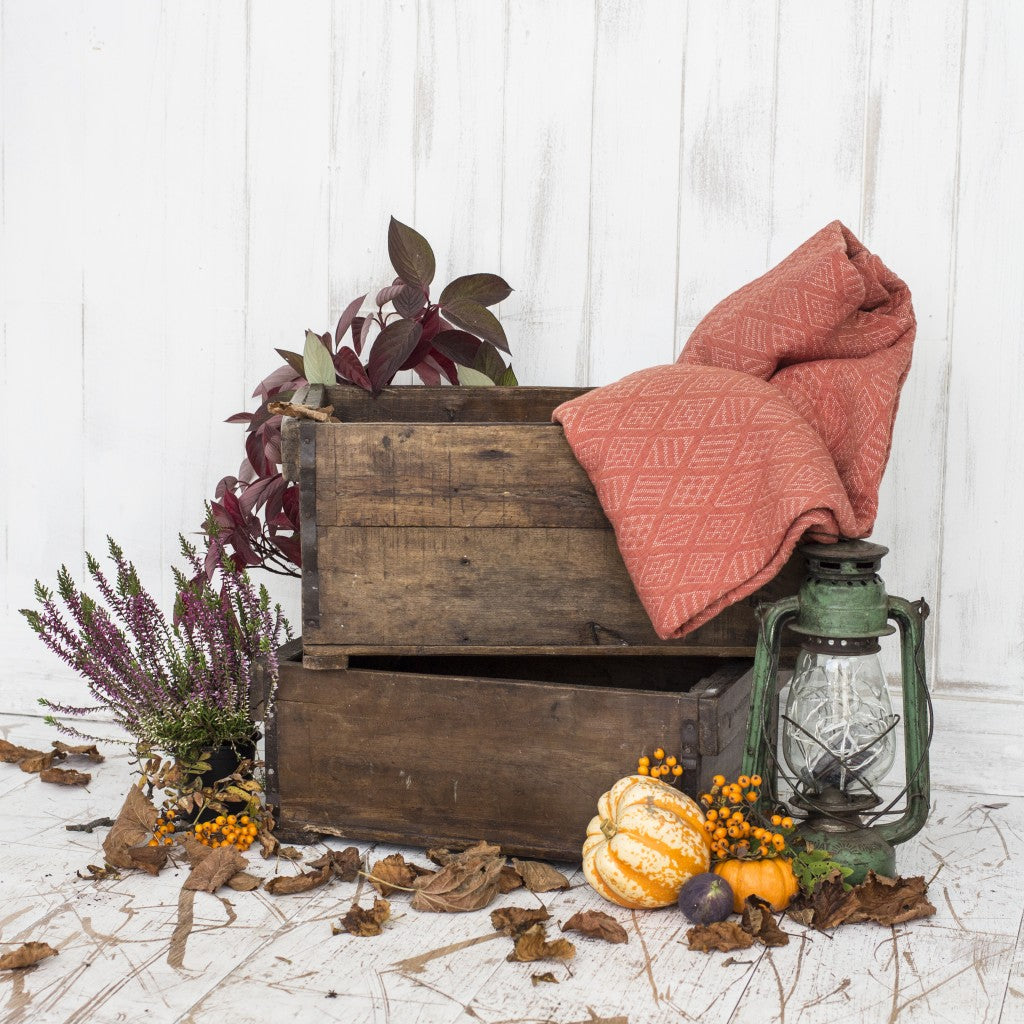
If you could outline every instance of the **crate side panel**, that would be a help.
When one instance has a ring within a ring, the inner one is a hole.
[[[655,728],[668,737],[680,735],[684,721],[695,721],[698,702],[687,695],[609,690],[567,685],[353,670],[311,673],[278,704],[279,787],[283,827],[291,832],[319,825],[418,844],[486,839],[520,852],[577,859],[598,796],[628,771]],[[559,752],[572,750],[573,762],[569,770]]]
[[[611,529],[587,474],[576,461],[560,426],[536,424],[495,425],[343,423],[318,427],[317,460],[317,521],[320,526],[531,527]]]

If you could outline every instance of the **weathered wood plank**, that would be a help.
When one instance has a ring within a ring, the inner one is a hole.
[[[632,645],[661,645],[622,562],[612,530],[603,529],[499,528],[495,529],[354,527],[320,526],[318,536],[320,622],[316,628],[305,627],[306,644],[523,646],[584,645],[600,642],[602,636]],[[756,602],[792,592],[800,560],[793,560],[791,573],[783,573],[760,593],[735,604],[675,645],[755,645],[757,630],[753,609]]]
[[[559,669],[581,668],[569,660],[533,661],[520,679],[354,668],[332,673],[306,671],[296,664],[285,665],[278,696],[276,722],[281,826],[291,834],[322,823],[357,838],[375,838],[421,845],[463,843],[486,838],[508,850],[534,856],[575,859],[599,794],[634,767],[638,753],[660,743],[693,765],[683,784],[692,794],[705,779],[697,747],[698,698],[683,692],[700,677],[688,658],[669,663],[659,658],[651,665],[612,660],[601,667],[605,678],[631,683],[633,690],[587,683],[533,681],[559,677]],[[565,763],[557,755],[572,736],[572,785],[566,785]],[[748,662],[731,662],[730,682],[738,687]],[[648,679],[674,689],[646,689]],[[500,659],[491,659],[490,672],[501,672]]]
[[[485,429],[471,425],[327,424],[318,431],[317,460],[318,497],[316,518],[320,526],[390,526],[549,527],[610,529],[587,474],[573,456],[560,425],[488,425]]]

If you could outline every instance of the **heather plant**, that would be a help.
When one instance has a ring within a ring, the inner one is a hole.
[[[459,276],[445,285],[434,300],[430,294],[437,263],[425,237],[392,217],[388,228],[388,250],[396,277],[367,303],[370,292],[354,298],[341,314],[333,334],[306,331],[303,352],[276,349],[284,362],[259,384],[252,395],[261,400],[257,411],[235,413],[226,422],[246,424],[245,456],[236,476],[225,476],[217,485],[204,528],[212,539],[207,560],[208,573],[218,568],[221,550],[230,550],[235,567],[258,566],[272,573],[297,576],[301,560],[298,485],[286,481],[281,473],[281,415],[270,412],[271,404],[289,400],[305,384],[347,385],[378,394],[402,370],[412,370],[425,385],[516,386],[516,374],[500,353],[509,351],[505,330],[490,308],[507,298],[513,290],[500,276],[486,272]]]
[[[169,620],[142,584],[135,567],[112,539],[108,538],[109,554],[116,571],[110,581],[96,558],[87,553],[87,569],[101,600],[96,600],[76,585],[65,565],[57,574],[57,594],[36,580],[35,595],[40,607],[21,611],[46,646],[86,679],[94,704],[79,708],[39,698],[50,713],[46,720],[68,735],[94,739],[73,725],[57,720],[57,715],[73,718],[110,717],[136,738],[138,748],[163,750],[186,762],[198,760],[204,747],[251,742],[255,729],[248,697],[256,662],[262,658],[272,687],[278,677],[277,646],[292,633],[279,605],[272,606],[265,586],[255,587],[246,573],[236,572],[228,559],[223,562],[219,592],[204,571],[204,560],[193,545],[180,536],[181,552],[192,575],[173,569],[176,592],[173,617]]]

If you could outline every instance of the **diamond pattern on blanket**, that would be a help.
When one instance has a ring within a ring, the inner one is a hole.
[[[820,541],[868,536],[877,513],[878,489],[888,458],[900,391],[910,364],[915,324],[909,289],[837,221],[825,227],[769,272],[721,301],[695,329],[676,364],[646,369],[559,406],[555,413],[579,462],[587,470],[616,535],[628,572],[658,634],[665,639],[684,636],[773,578],[804,536]]]

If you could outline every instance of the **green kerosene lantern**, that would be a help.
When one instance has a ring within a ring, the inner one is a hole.
[[[828,849],[836,860],[854,870],[848,881],[856,885],[870,870],[895,877],[895,845],[912,837],[924,826],[929,808],[928,750],[932,724],[931,706],[926,684],[923,645],[928,604],[888,596],[877,572],[886,547],[863,541],[844,541],[834,544],[804,544],[800,550],[807,560],[807,577],[798,595],[762,607],[742,773],[762,776],[765,797],[777,804],[780,777],[790,784],[792,812],[804,818],[797,831],[818,849]],[[894,632],[893,620],[901,634],[903,719],[893,711],[879,657],[879,638]],[[799,637],[800,649],[785,701],[780,703],[777,682],[781,634],[785,626]],[[901,727],[904,738],[906,773],[904,790],[885,806],[877,788],[894,763]],[[905,794],[907,804],[898,819],[875,824],[890,814]]]

